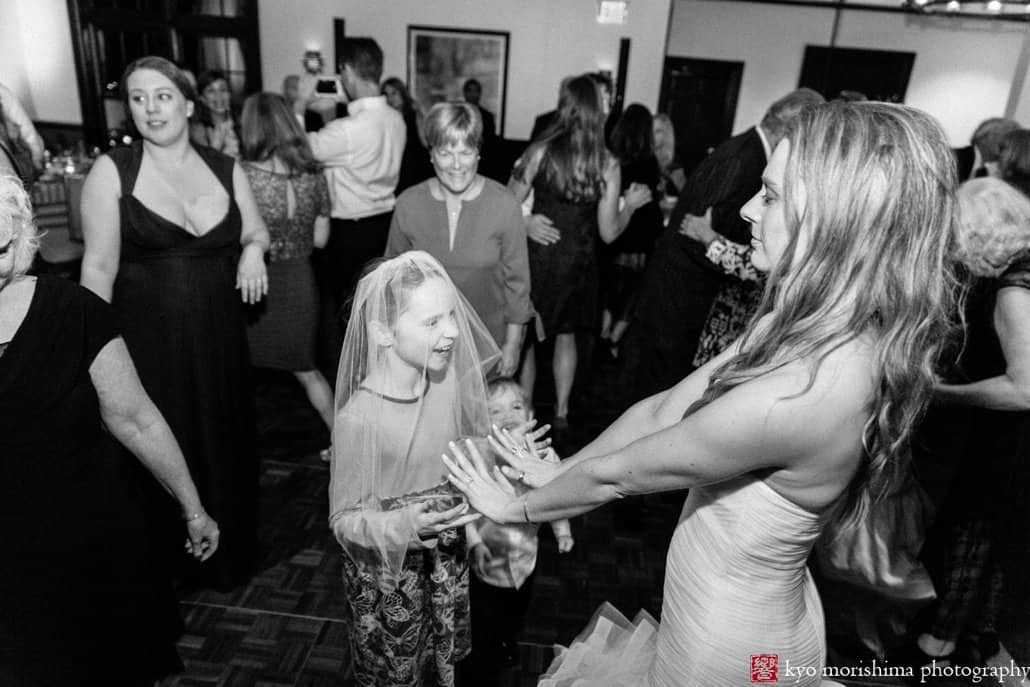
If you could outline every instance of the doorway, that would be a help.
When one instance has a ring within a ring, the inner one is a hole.
[[[664,62],[659,111],[668,114],[674,125],[679,159],[688,175],[707,155],[709,151],[731,136],[744,66],[743,62],[674,57],[667,57]]]

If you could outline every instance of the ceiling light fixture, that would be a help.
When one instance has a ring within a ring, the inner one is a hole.
[[[1030,5],[1027,0],[903,0],[902,7],[911,11],[923,14],[945,13],[954,15],[969,16],[981,16],[987,18],[1001,17],[1007,19],[1030,20]]]

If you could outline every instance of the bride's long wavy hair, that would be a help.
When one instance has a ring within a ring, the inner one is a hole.
[[[946,138],[936,121],[921,111],[894,104],[834,102],[806,109],[788,134],[789,156],[784,177],[785,218],[792,237],[779,262],[771,270],[761,306],[744,337],[741,352],[715,371],[698,407],[748,381],[793,362],[806,361],[812,382],[825,356],[857,337],[866,337],[873,348],[875,384],[868,421],[863,434],[864,458],[837,513],[838,524],[845,527],[861,521],[873,501],[887,494],[908,469],[910,436],[931,395],[936,363],[951,330],[959,289],[949,256],[957,227],[955,165]],[[759,331],[754,325],[766,315]]]

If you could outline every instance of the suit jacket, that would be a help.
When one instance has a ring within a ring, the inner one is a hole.
[[[711,207],[713,228],[731,240],[747,244],[750,239],[750,225],[740,217],[741,207],[761,188],[761,175],[766,162],[765,152],[756,129],[752,128],[720,144],[691,174],[681,192],[667,228],[659,239],[648,263],[638,313],[639,328],[647,349],[642,356],[646,362],[641,369],[638,380],[641,396],[648,395],[677,382],[690,372],[700,336],[717,292],[727,276],[705,257],[705,246],[680,234],[679,227],[686,214],[702,215]]]
[[[750,226],[740,215],[740,209],[761,189],[761,175],[767,161],[761,139],[756,129],[752,128],[722,143],[699,165],[689,177],[679,196],[679,200],[671,215],[668,229],[677,231],[686,214],[703,215],[708,208],[712,207],[712,224],[715,231],[738,243],[748,243],[750,239]],[[704,259],[705,248],[696,243],[695,253]]]
[[[498,133],[493,113],[480,106],[476,105],[480,113],[483,124],[483,135],[484,141],[487,141],[497,137]]]

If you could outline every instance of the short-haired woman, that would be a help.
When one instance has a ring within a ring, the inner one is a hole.
[[[37,234],[27,193],[15,177],[0,176],[0,463],[0,533],[5,557],[0,569],[0,684],[63,687],[98,684],[151,687],[157,679],[182,669],[174,645],[182,629],[170,581],[152,556],[152,538],[145,528],[135,473],[119,443],[174,497],[180,515],[171,545],[184,547],[198,560],[207,560],[218,548],[218,524],[206,514],[178,445],[163,417],[144,391],[117,327],[113,308],[87,290],[61,278],[25,276],[36,252]]]
[[[318,293],[310,260],[313,248],[323,248],[328,240],[330,203],[327,183],[319,164],[314,158],[304,133],[284,98],[274,93],[260,93],[249,96],[244,104],[241,120],[242,133],[241,160],[259,210],[271,236],[268,271],[270,295],[251,310],[248,331],[251,365],[291,371],[303,386],[309,400],[331,432],[333,425],[332,391],[314,361],[318,312]]]
[[[476,108],[466,103],[439,103],[432,108],[425,119],[425,131],[436,176],[409,189],[398,198],[394,211],[386,251],[388,258],[412,249],[425,251],[437,259],[482,320],[502,350],[501,375],[510,376],[517,367],[525,326],[532,316],[526,237],[520,206],[513,195],[503,186],[478,173],[479,152],[483,141],[481,118]]]

